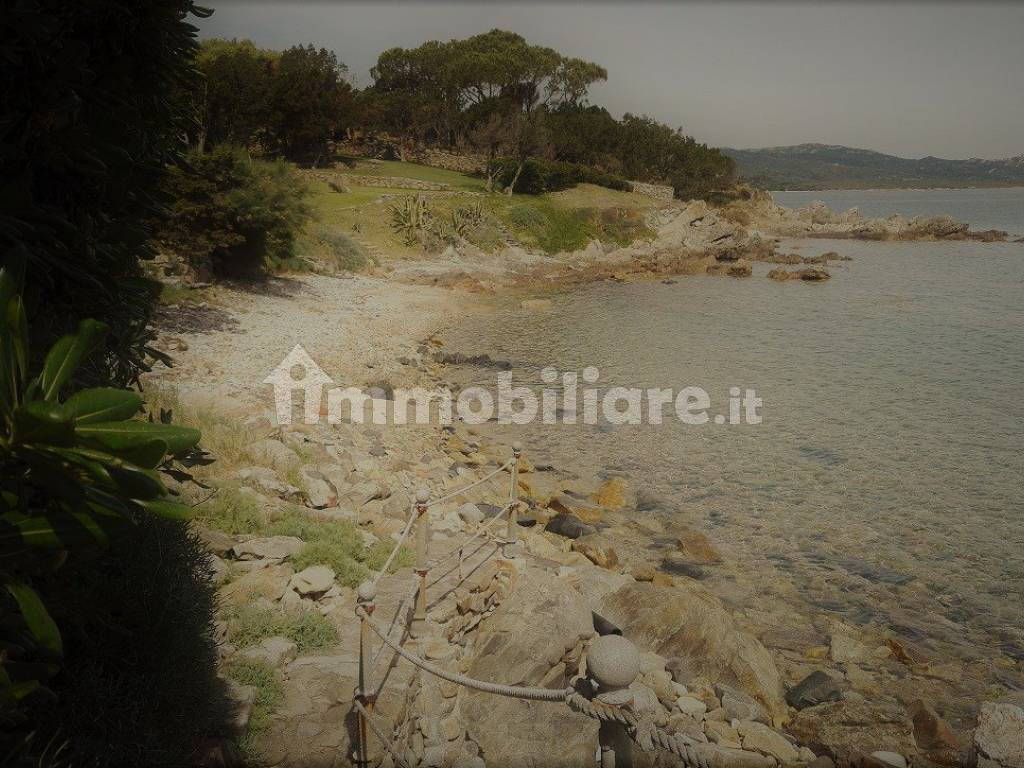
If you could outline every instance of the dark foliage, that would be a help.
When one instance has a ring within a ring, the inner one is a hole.
[[[185,163],[171,170],[166,181],[167,195],[173,199],[170,216],[159,224],[156,235],[164,245],[186,255],[201,272],[209,267],[218,275],[253,275],[292,256],[296,237],[313,214],[306,201],[307,188],[283,161],[270,162],[251,159],[243,148],[222,145],[205,154],[196,151],[189,154]]]
[[[24,248],[30,260],[25,293],[36,350],[45,350],[53,340],[74,327],[80,317],[93,317],[110,325],[105,352],[81,373],[86,380],[128,383],[142,370],[152,336],[145,328],[155,288],[142,277],[137,260],[149,256],[147,232],[139,223],[157,212],[156,191],[165,166],[177,158],[186,128],[172,93],[194,76],[195,29],[183,20],[188,13],[200,13],[190,0],[79,0],[39,0],[11,4],[4,9],[5,30],[0,45],[4,65],[0,77],[3,118],[0,128],[0,251],[6,260],[12,248]]]
[[[226,710],[223,685],[216,675],[216,650],[211,622],[214,608],[214,589],[209,577],[208,556],[184,522],[144,518],[100,557],[60,572],[60,584],[42,583],[40,588],[53,594],[50,610],[63,632],[66,650],[65,669],[52,684],[57,699],[29,713],[41,734],[57,734],[68,742],[67,755],[72,765],[107,766],[180,766],[192,764],[191,756],[203,736],[223,734]]]
[[[258,48],[249,41],[214,39],[204,41],[197,57],[197,65],[203,76],[185,98],[195,113],[196,125],[191,134],[192,145],[200,151],[225,142],[255,148],[306,163],[316,163],[326,150],[327,141],[347,126],[353,115],[355,92],[347,80],[347,69],[332,51],[311,46],[294,46],[282,52]]]

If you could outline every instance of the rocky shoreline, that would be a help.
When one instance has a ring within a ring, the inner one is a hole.
[[[937,702],[955,668],[891,637],[865,636],[854,627],[836,621],[767,627],[729,608],[701,583],[701,571],[723,562],[717,547],[699,528],[669,528],[650,512],[652,501],[621,478],[584,479],[567,467],[532,465],[527,451],[519,490],[530,511],[521,517],[522,552],[516,558],[497,550],[472,582],[434,605],[427,657],[482,679],[558,688],[577,673],[600,616],[646,652],[633,700],[656,720],[712,746],[719,766],[818,765],[1024,765],[1024,701],[1003,695],[946,721]],[[177,350],[175,368],[147,377],[147,383],[176,392],[186,409],[217,397],[217,407],[239,425],[247,466],[212,466],[207,484],[237,484],[264,521],[291,515],[354,524],[369,548],[398,534],[416,488],[426,485],[436,495],[469,484],[508,457],[508,449],[483,430],[466,426],[370,428],[351,424],[279,427],[270,422],[269,388],[260,382],[295,342],[301,342],[329,373],[353,385],[433,386],[451,377],[445,366],[461,364],[459,353],[445,350],[434,333],[467,307],[448,290],[405,285],[402,279],[302,277],[267,295],[217,288],[201,324],[166,329],[164,340]],[[225,665],[253,657],[278,669],[283,694],[256,746],[267,765],[333,764],[350,750],[353,659],[355,590],[335,570],[291,565],[306,544],[302,537],[219,531],[201,524],[226,610],[254,604],[269,611],[304,609],[328,618],[338,635],[333,645],[305,653],[289,638],[270,635],[244,648],[231,636],[227,614],[220,625]],[[587,765],[593,759],[596,725],[565,709],[465,693],[399,665],[386,685],[398,692],[380,699],[379,713],[390,718],[412,765],[462,766],[518,764]],[[436,509],[433,534],[441,547],[470,531],[507,489],[502,482]],[[693,237],[716,239],[729,224],[705,212],[700,221],[673,217],[659,234],[665,248]],[[396,609],[410,573],[404,568],[385,580],[380,610]],[[258,692],[251,686],[231,685],[240,703],[237,738],[245,732]],[[706,266],[728,263],[735,229],[715,253],[692,257]],[[184,484],[179,490],[199,502],[208,493]],[[221,744],[209,764],[231,752]]]
[[[1006,242],[1007,233],[993,230],[978,233],[948,216],[865,218],[855,209],[840,213],[831,211],[823,202],[792,210],[776,204],[769,193],[749,189],[747,197],[723,206],[712,206],[701,200],[659,208],[647,213],[647,222],[655,237],[621,246],[593,240],[582,250],[548,255],[515,245],[487,254],[466,241],[449,247],[440,256],[393,264],[393,278],[404,282],[441,286],[476,292],[498,293],[510,290],[535,290],[558,289],[598,280],[647,280],[676,275],[752,276],[752,261],[786,264],[802,263],[818,265],[809,281],[828,277],[826,262],[845,258],[831,251],[812,258],[778,251],[783,239],[881,240],[896,241],[955,241]]]

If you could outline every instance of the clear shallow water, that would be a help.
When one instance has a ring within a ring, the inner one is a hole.
[[[553,309],[540,313],[509,305],[449,334],[449,348],[513,360],[515,381],[540,384],[538,370],[547,364],[563,371],[598,366],[601,386],[704,387],[713,398],[711,413],[721,412],[729,386],[753,387],[764,400],[761,426],[686,426],[670,419],[660,426],[543,426],[516,427],[534,455],[592,472],[623,471],[634,485],[662,497],[668,517],[707,529],[753,585],[745,590],[712,583],[742,607],[755,610],[762,595],[783,596],[798,610],[835,613],[854,623],[885,627],[934,651],[968,660],[1024,660],[1024,244],[816,242],[797,244],[807,256],[834,249],[854,260],[831,265],[833,279],[824,284],[776,283],[765,279],[770,265],[756,264],[753,279],[682,277],[674,284],[596,284],[553,297]],[[844,193],[866,213],[879,204],[873,192]],[[995,214],[983,226],[1024,231],[1024,218],[1009,220]],[[933,210],[969,219],[955,204],[962,193],[953,192],[947,204]],[[884,192],[886,205],[912,213],[913,192],[905,203]],[[1009,208],[1024,207],[1024,189]],[[470,374],[490,384],[491,372]]]

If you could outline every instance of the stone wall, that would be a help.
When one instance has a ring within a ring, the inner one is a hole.
[[[644,183],[630,180],[629,184],[632,191],[658,200],[667,203],[671,203],[674,198],[674,190],[672,186]]]
[[[355,174],[326,170],[312,170],[306,172],[311,176],[320,180],[333,182],[346,186],[364,186],[425,191],[451,191],[451,186],[446,184],[402,177],[367,175],[369,174]]]
[[[430,166],[469,174],[483,171],[486,165],[486,157],[478,154],[454,152],[431,148],[424,148],[409,154],[409,160]]]

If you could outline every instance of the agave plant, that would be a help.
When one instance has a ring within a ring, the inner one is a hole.
[[[433,230],[433,216],[425,197],[421,195],[416,196],[406,196],[388,206],[388,210],[391,216],[391,223],[392,229],[403,237],[403,241],[409,246],[423,241],[424,236]]]
[[[441,240],[453,244],[460,239],[466,237],[473,229],[478,227],[484,222],[485,216],[481,204],[475,204],[455,207],[446,218],[438,218],[434,219],[431,231]]]
[[[94,320],[82,320],[76,332],[62,338],[50,349],[37,376],[29,376],[30,355],[25,308],[21,293],[25,260],[11,257],[0,271],[0,588],[0,695],[0,712],[41,688],[58,669],[63,650],[61,635],[33,584],[40,577],[55,570],[82,548],[101,546],[144,514],[183,519],[190,508],[171,499],[156,470],[171,455],[180,455],[193,449],[201,436],[197,430],[136,419],[143,402],[136,392],[113,388],[87,388],[62,399],[80,362],[100,343],[108,327]]]

